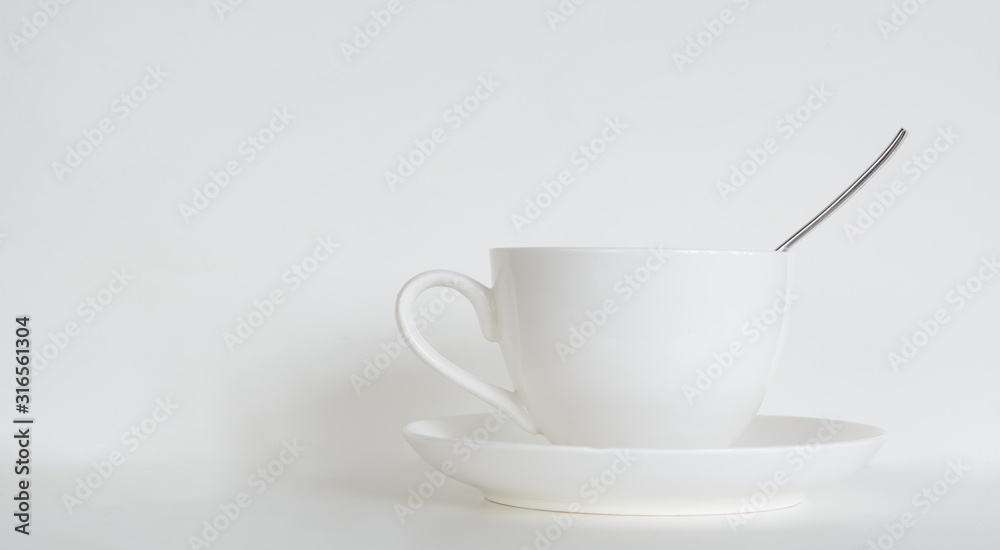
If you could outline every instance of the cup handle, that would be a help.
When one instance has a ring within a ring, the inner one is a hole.
[[[409,280],[400,291],[396,303],[396,319],[398,327],[410,349],[422,360],[443,375],[464,389],[501,411],[522,428],[532,434],[540,433],[536,423],[527,413],[518,394],[485,381],[459,367],[435,350],[426,340],[417,328],[413,313],[416,300],[420,294],[433,287],[449,287],[459,292],[471,302],[476,312],[484,338],[499,343],[501,336],[495,306],[493,290],[463,274],[444,270],[435,270],[422,273]]]

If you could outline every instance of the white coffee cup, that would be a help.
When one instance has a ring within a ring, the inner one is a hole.
[[[542,433],[554,444],[602,447],[708,448],[729,446],[747,428],[763,400],[784,331],[785,312],[795,299],[790,293],[790,254],[770,251],[725,251],[629,248],[500,248],[491,250],[493,285],[491,289],[464,275],[448,271],[428,271],[413,278],[400,290],[395,313],[401,334],[418,357],[463,388],[501,410],[529,433]],[[455,365],[430,346],[418,329],[413,311],[418,295],[432,287],[453,287],[473,303],[485,338],[499,343],[515,390],[511,391],[488,383]]]

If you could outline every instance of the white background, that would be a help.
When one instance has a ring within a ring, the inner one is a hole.
[[[785,348],[762,413],[838,417],[884,427],[891,437],[867,469],[789,510],[764,514],[734,535],[724,518],[580,518],[555,547],[671,547],[697,542],[729,548],[864,548],[912,506],[911,496],[941,477],[950,459],[972,468],[895,546],[909,548],[996,548],[999,476],[997,333],[1000,284],[990,281],[959,311],[947,296],[1000,249],[996,165],[1000,56],[995,27],[1000,6],[989,2],[927,2],[895,31],[879,31],[893,14],[893,2],[587,2],[554,27],[545,17],[559,2],[410,2],[349,62],[341,50],[386,2],[247,1],[221,17],[210,1],[70,2],[31,37],[12,46],[11,39],[41,7],[35,0],[10,0],[0,10],[0,235],[0,356],[13,356],[15,315],[30,314],[36,355],[73,321],[81,329],[33,379],[32,518],[30,538],[13,533],[13,439],[0,443],[4,548],[180,549],[265,466],[293,439],[308,449],[212,544],[212,548],[520,548],[550,521],[549,514],[491,505],[474,489],[451,480],[402,526],[393,511],[428,470],[399,434],[407,421],[486,409],[404,350],[360,395],[350,381],[397,336],[392,314],[396,291],[412,275],[431,268],[455,269],[488,283],[488,247],[561,245],[773,249],[853,180],[903,125],[911,134],[891,162],[846,206],[794,248],[797,293]],[[427,329],[426,336],[456,362],[497,383],[508,384],[498,348],[482,340],[470,305],[456,301]],[[277,287],[287,298],[251,337],[230,352],[222,337]],[[576,181],[520,233],[510,218],[564,168]],[[448,135],[426,162],[392,192],[383,176],[437,127]],[[886,357],[940,308],[951,320],[895,373]],[[584,173],[569,161],[573,151],[596,136],[609,116],[628,127]],[[770,137],[780,146],[738,191],[723,200],[716,186]],[[61,181],[52,167],[106,116],[115,129]],[[232,160],[243,169],[205,209],[186,221],[179,209]],[[282,107],[296,118],[250,163],[237,149]],[[115,450],[126,460],[70,513],[62,499]],[[293,292],[281,274],[307,257],[325,236],[340,248]],[[850,240],[844,230],[897,179],[905,190],[862,235]],[[736,18],[691,63],[679,68],[675,58],[725,8]],[[489,75],[501,85],[456,129],[442,117]],[[120,437],[153,413],[159,398],[178,407],[133,453]],[[77,307],[106,288],[115,269],[135,278],[90,323]],[[123,121],[111,106],[142,81],[148,68],[168,74]],[[806,102],[815,86],[833,94],[790,137],[775,125]],[[917,179],[903,171],[948,129],[959,136]],[[14,418],[11,367],[0,378],[3,418]]]

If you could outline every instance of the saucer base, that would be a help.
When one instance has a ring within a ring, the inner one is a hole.
[[[510,422],[499,424],[491,415],[477,414],[420,421],[409,424],[403,434],[417,453],[438,472],[437,479],[447,476],[478,489],[492,502],[515,507],[558,512],[621,515],[672,515],[685,516],[751,513],[793,507],[815,490],[842,481],[869,463],[887,436],[881,428],[845,421],[763,415],[756,417],[746,432],[731,447],[718,449],[628,449],[551,445],[541,435],[531,436]]]

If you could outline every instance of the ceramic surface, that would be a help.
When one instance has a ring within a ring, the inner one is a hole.
[[[674,515],[741,514],[784,508],[800,503],[810,491],[841,481],[863,467],[876,453],[887,436],[883,430],[858,423],[783,416],[758,416],[730,449],[617,449],[551,445],[540,436],[530,436],[499,415],[478,414],[419,421],[406,426],[403,434],[423,460],[456,480],[481,490],[488,500],[506,505],[552,511],[632,515]]]
[[[504,248],[491,250],[493,285],[491,289],[464,275],[448,271],[431,271],[416,276],[403,287],[397,300],[397,322],[408,344],[421,359],[457,384],[501,410],[530,433],[544,433],[553,443],[613,447],[699,448],[728,446],[745,430],[761,405],[780,344],[787,310],[796,300],[789,289],[789,254],[776,252],[714,251],[628,248]],[[417,329],[413,305],[421,292],[435,286],[453,287],[467,297],[476,309],[484,337],[500,344],[515,392],[480,380],[448,360],[430,346]]]

